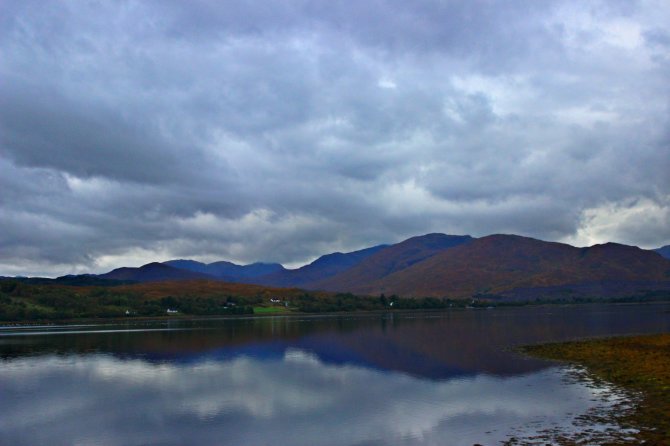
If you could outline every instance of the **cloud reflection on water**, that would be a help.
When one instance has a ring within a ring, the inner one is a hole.
[[[503,378],[485,375],[441,381],[424,380],[406,374],[368,369],[359,366],[326,364],[305,351],[292,349],[280,360],[261,360],[245,356],[223,361],[208,361],[195,364],[151,363],[139,359],[123,360],[107,355],[38,356],[4,361],[0,371],[0,439],[8,444],[19,445],[48,444],[103,444],[108,445],[171,444],[290,444],[294,445],[413,444],[429,445],[491,443],[504,438],[513,428],[541,422],[542,428],[558,425],[569,427],[573,417],[595,406],[598,392],[582,384],[566,383],[564,372],[556,368],[519,376]]]

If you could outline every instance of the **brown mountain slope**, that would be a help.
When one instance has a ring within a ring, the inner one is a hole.
[[[238,283],[231,283],[213,280],[175,280],[132,284],[115,287],[117,291],[137,293],[148,299],[158,299],[169,296],[215,297],[225,295],[248,297],[254,297],[259,296],[265,299],[276,297],[284,299],[293,298],[302,295],[305,291],[295,288],[280,288]],[[319,297],[325,296],[330,293],[312,293]]]
[[[387,276],[395,272],[400,271],[439,253],[447,249],[452,249],[456,246],[469,243],[473,239],[469,236],[459,236],[440,234],[429,234],[421,236],[413,237],[397,244],[385,248],[368,257],[355,266],[341,273],[323,280],[310,282],[301,286],[310,289],[319,289],[335,291],[349,291]]]
[[[423,261],[374,281],[353,283],[347,283],[347,291],[369,294],[398,294],[404,296],[467,297],[480,293],[497,293],[523,287],[538,287],[579,283],[602,280],[633,281],[670,281],[670,262],[656,253],[629,246],[611,243],[585,248],[576,248],[565,244],[548,242],[512,235],[491,235],[441,252]]]

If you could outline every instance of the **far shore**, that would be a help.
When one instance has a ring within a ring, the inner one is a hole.
[[[426,309],[399,309],[340,311],[304,312],[293,309],[288,309],[281,311],[267,312],[263,311],[252,314],[223,314],[211,315],[177,314],[158,316],[140,316],[97,318],[86,318],[35,320],[0,321],[0,329],[7,329],[13,327],[38,326],[52,326],[84,324],[111,325],[129,323],[180,321],[259,319],[286,317],[319,317],[358,316],[409,313],[438,313],[454,311],[477,311],[500,310],[528,307],[550,307],[614,305],[618,306],[668,304],[670,300],[655,300],[647,302],[556,302],[550,301],[507,304],[490,306],[457,306],[448,308]],[[273,307],[258,307],[267,309]]]

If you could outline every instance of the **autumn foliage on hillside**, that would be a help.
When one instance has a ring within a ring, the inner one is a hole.
[[[302,295],[305,291],[295,288],[279,288],[237,283],[232,283],[210,280],[188,280],[182,281],[153,282],[119,286],[114,288],[119,290],[138,294],[147,299],[158,299],[169,296],[215,297],[226,295],[251,298],[256,297],[267,299],[274,297],[288,299]],[[315,293],[319,295],[324,295],[332,293]]]
[[[185,281],[159,282],[114,286],[70,286],[54,284],[36,284],[24,283],[19,280],[0,280],[0,320],[5,321],[40,320],[59,320],[83,318],[107,318],[144,316],[148,317],[163,316],[167,314],[202,315],[225,315],[252,314],[254,307],[270,305],[272,301],[285,303],[305,298],[306,292],[296,289],[270,288],[252,285],[232,284],[215,281]],[[318,301],[328,293],[311,293],[308,298]]]
[[[656,253],[629,246],[611,243],[585,248],[576,248],[566,244],[548,242],[512,235],[492,235],[442,251],[422,261],[382,277],[364,282],[356,281],[345,281],[347,291],[364,294],[393,293],[405,296],[424,296],[464,298],[480,294],[493,294],[524,287],[541,287],[599,281],[651,281],[670,282],[670,262]]]

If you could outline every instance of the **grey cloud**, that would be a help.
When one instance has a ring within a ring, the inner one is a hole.
[[[661,24],[670,16],[669,8],[630,2],[577,5],[570,2],[375,2],[371,3],[229,2],[224,9],[216,1],[47,5],[8,1],[0,13],[0,167],[2,171],[0,271],[60,274],[174,256],[212,260],[305,262],[328,251],[355,249],[433,231],[478,234],[513,232],[554,240],[571,240],[584,234],[600,234],[577,242],[602,242],[604,238],[651,247],[665,245],[669,189],[668,50]],[[584,229],[593,212],[632,203],[653,207],[658,223],[640,227],[623,222],[609,233]]]
[[[81,177],[93,177],[98,176],[115,178],[122,180],[158,183],[173,181],[179,177],[180,154],[186,164],[190,158],[198,155],[191,153],[180,153],[164,141],[157,140],[148,128],[141,128],[135,123],[124,120],[117,112],[83,103],[74,103],[50,91],[40,91],[39,87],[23,86],[19,80],[12,80],[12,91],[3,91],[0,121],[2,125],[2,138],[0,142],[3,152],[21,165],[33,167],[50,167]]]

